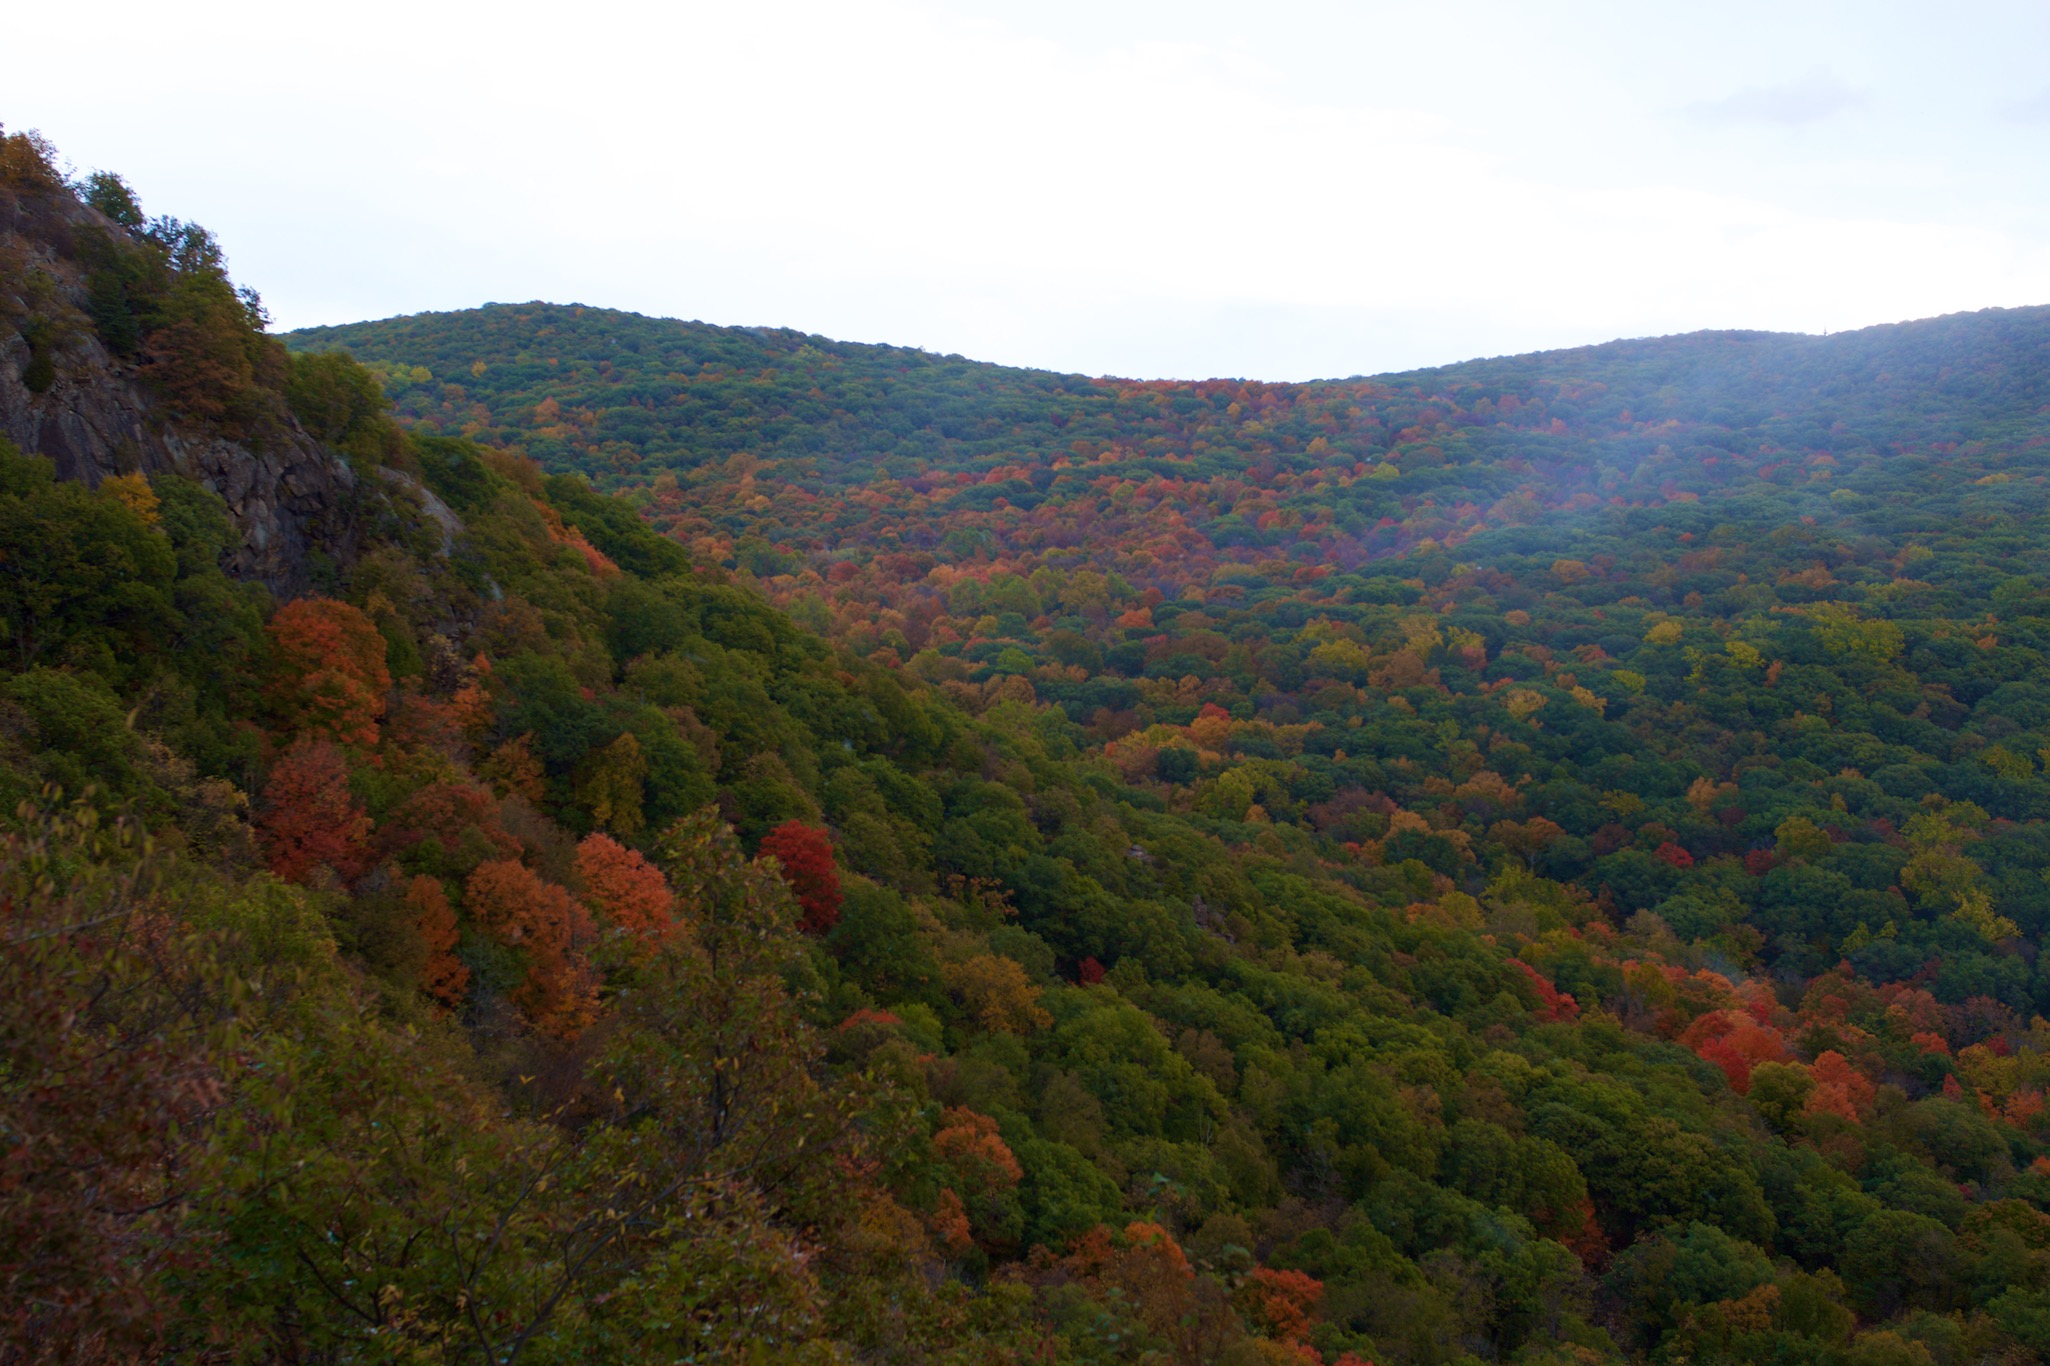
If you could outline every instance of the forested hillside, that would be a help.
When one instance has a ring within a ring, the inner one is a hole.
[[[1850,1240],[1867,1215],[1814,1213],[1855,1188],[1901,1247],[1911,1214],[1937,1242],[1912,1257],[1950,1266],[1971,1219],[2038,1181],[2046,983],[2034,948],[2050,917],[2050,698],[2045,496],[2050,310],[1998,311],[1825,338],[1709,333],[1319,385],[1133,383],[1017,371],[911,351],[531,304],[298,333],[295,348],[347,347],[373,367],[414,430],[463,431],[622,491],[657,525],[870,662],[932,685],[967,712],[1029,704],[1058,727],[1125,806],[1203,833],[1245,869],[1316,867],[1418,925],[1474,935],[1513,956],[1544,1001],[1714,1065],[1705,1094],[1749,1117],[1738,1151],[1772,1212],[1763,1224],[1644,1202],[1661,1183],[1603,1147],[1613,1121],[1486,1115],[1455,1100],[1459,1086],[1372,1052],[1412,1117],[1470,1139],[1478,1123],[1570,1153],[1609,1251],[1584,1252],[1598,1320],[1624,1351],[1706,1352],[1697,1330],[1755,1291],[1746,1322],[1779,1324],[1761,1280],[1660,1292],[1662,1309],[1631,1308],[1631,1266],[1677,1266],[1698,1226],[1795,1267],[1858,1279]],[[1969,1335],[1996,1320],[2027,1339],[2005,1281],[1932,1297],[1842,1302],[1952,1361],[1995,1350]],[[1355,1188],[1345,1197],[1414,1264],[1479,1256],[1478,1235],[1392,1222]],[[1129,942],[1063,942],[1077,918],[1027,901],[1034,930],[1121,972],[1161,973],[1154,950]],[[1529,1218],[1538,1197],[1462,1186],[1454,1147],[1408,1165],[1374,1145],[1395,1167]],[[1937,1113],[1972,1125],[2011,1177],[1965,1164],[1926,1137]],[[1168,1030],[1203,1023],[1255,1077],[1243,1036],[1136,997]],[[1431,1359],[1380,1320],[1354,1318],[1386,1358]],[[1187,913],[1199,931],[1252,939],[1193,896]],[[1722,1350],[1738,1359],[1796,1349],[1768,1337]],[[1301,1193],[1301,1148],[1278,1167],[1284,1190]],[[1315,1024],[1299,1042],[1327,1048],[1336,1032]]]
[[[2049,999],[2022,944],[2050,922],[2045,643],[2050,310],[1982,314],[1824,338],[1710,333],[1317,386],[1138,385],[1010,371],[905,352],[570,309],[498,308],[325,331],[371,358],[423,428],[474,414],[491,436],[563,467],[610,466],[651,518],[868,659],[931,681],[970,709],[999,694],[1055,705],[1133,789],[1237,842],[1272,824],[1321,856],[1386,864],[1392,847],[1458,883],[1510,859],[1591,894],[1620,927],[1641,910],[1718,962],[1799,984],[1846,962],[1866,981],[1925,984],[1945,1001],[1998,1000],[2024,1020]]]
[[[1134,385],[1036,375],[903,352],[534,306],[274,339],[202,230],[145,214],[115,176],[66,183],[39,139],[0,141],[0,398],[34,450],[0,443],[0,782],[13,815],[0,856],[0,1360],[1092,1362],[2031,1362],[2050,1350],[2050,1000],[2034,947],[2050,911],[2041,449],[2027,314],[1842,338],[1690,338],[1334,386]],[[291,451],[348,469],[285,576],[249,556],[271,525],[236,478]],[[130,468],[66,467],[52,444],[89,395],[126,394]]]

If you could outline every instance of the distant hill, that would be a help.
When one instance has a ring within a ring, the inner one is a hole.
[[[345,348],[380,372],[402,414],[525,448],[539,460],[651,472],[742,451],[767,459],[823,453],[880,460],[907,459],[955,468],[998,453],[1067,453],[1079,442],[1163,443],[1168,453],[1229,442],[1216,417],[1250,395],[1263,410],[1260,446],[1291,454],[1319,436],[1356,458],[1399,452],[1411,405],[1437,401],[1434,419],[1464,430],[1497,425],[1506,415],[1465,411],[1480,399],[1544,405],[1508,426],[1541,429],[1555,416],[1572,428],[1665,423],[1756,435],[1783,445],[1836,449],[2010,437],[2036,432],[2050,401],[2050,307],[1982,311],[1821,337],[1755,332],[1707,332],[1491,359],[1364,379],[1292,384],[1237,381],[1133,382],[1006,367],[905,348],[847,343],[782,329],[719,327],[594,308],[531,303],[302,330],[285,337],[293,349]]]
[[[310,330],[286,339],[296,349],[346,348],[378,372],[404,420],[521,450],[551,469],[582,471],[607,487],[646,487],[667,473],[683,482],[681,501],[658,497],[650,511],[713,556],[762,575],[898,549],[956,562],[1020,554],[1063,534],[1044,525],[1085,518],[1095,527],[1088,558],[1169,593],[1222,564],[1284,555],[1346,569],[1428,544],[1479,553],[1503,532],[1593,505],[1647,507],[1771,488],[1800,514],[1834,517],[1851,509],[1825,499],[1899,457],[2000,461],[2032,450],[2050,431],[2050,309],[1997,310],[1821,337],[1759,333],[1704,333],[1489,360],[1371,379],[1289,385],[1235,380],[1142,383],[1006,368],[899,348],[840,343],[787,331],[719,327],[539,303]],[[944,511],[928,503],[940,481],[952,481]],[[1289,518],[1319,524],[1310,545]],[[1808,477],[1822,459],[1835,483]]]

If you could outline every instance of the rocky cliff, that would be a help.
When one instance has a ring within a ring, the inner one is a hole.
[[[52,460],[59,477],[94,485],[115,474],[174,472],[203,484],[225,499],[242,540],[227,569],[238,576],[261,581],[282,597],[302,592],[326,564],[351,560],[360,535],[359,482],[347,461],[306,432],[280,401],[256,428],[224,433],[220,425],[178,411],[148,379],[146,350],[127,360],[108,346],[97,329],[87,244],[142,244],[141,236],[88,206],[63,184],[0,183],[0,436]]]

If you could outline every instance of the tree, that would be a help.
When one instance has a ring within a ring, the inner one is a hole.
[[[1808,1113],[1833,1113],[1856,1124],[1871,1104],[1876,1093],[1874,1084],[1835,1050],[1826,1050],[1817,1056],[1811,1068],[1814,1086],[1805,1104]]]
[[[81,197],[86,204],[124,228],[134,231],[143,228],[146,218],[132,190],[121,176],[112,172],[101,170],[92,172],[83,182]]]
[[[585,901],[603,925],[622,932],[645,945],[656,943],[675,930],[674,897],[661,871],[637,852],[602,834],[592,834],[579,843],[575,867],[585,886]]]
[[[1219,1359],[1222,1349],[1245,1337],[1245,1329],[1224,1287],[1211,1277],[1197,1275],[1182,1249],[1164,1227],[1149,1221],[1132,1221],[1118,1234],[1100,1225],[1077,1238],[1070,1253],[1058,1264],[1060,1272],[1082,1286],[1104,1311],[1153,1336],[1166,1348],[1165,1357],[1179,1366],[1194,1366]]]
[[[1258,1267],[1252,1270],[1242,1293],[1250,1316],[1273,1338],[1282,1342],[1307,1345],[1312,1320],[1325,1291],[1324,1283],[1300,1271]]]
[[[631,732],[622,734],[589,760],[577,795],[590,810],[593,822],[599,827],[630,839],[644,827],[643,794],[648,767],[639,741]]]
[[[1541,855],[1564,836],[1565,832],[1559,825],[1543,816],[1534,816],[1524,822],[1505,820],[1497,821],[1489,828],[1490,837],[1529,866]]]
[[[534,736],[530,731],[503,743],[493,750],[477,771],[503,795],[517,795],[538,806],[546,797],[546,777],[543,765],[530,749]]]
[[[774,860],[796,896],[803,913],[799,926],[805,933],[822,934],[833,927],[839,918],[842,896],[831,841],[826,832],[791,819],[771,831],[763,840],[759,853]]]
[[[1954,1235],[1935,1218],[1902,1210],[1885,1210],[1872,1214],[1847,1240],[1839,1269],[1860,1310],[1873,1318],[1887,1318],[1905,1306],[1947,1310],[1964,1289],[1958,1282],[1959,1260]]]
[[[377,744],[379,719],[384,715],[392,682],[386,664],[386,642],[369,617],[349,604],[323,598],[301,598],[283,606],[267,626],[271,652],[267,695],[282,730],[328,739],[343,745],[368,748]]]
[[[264,786],[257,824],[272,872],[289,881],[303,882],[324,865],[346,880],[361,874],[370,855],[366,843],[372,823],[350,791],[348,770],[341,751],[327,738],[309,737],[297,741],[274,765]]]
[[[160,524],[160,500],[145,476],[139,473],[129,473],[109,477],[101,481],[96,492],[124,506],[148,527]]]
[[[0,1102],[0,1356],[20,1361],[130,1360],[156,1354],[164,1329],[176,1319],[174,1278],[210,1260],[214,1241],[188,1217],[197,1184],[196,1156],[224,1090],[219,1051],[228,1036],[233,1002],[205,941],[178,924],[154,888],[135,827],[103,827],[90,806],[30,816],[27,830],[0,841]]]
[[[1810,1096],[1815,1088],[1815,1077],[1809,1070],[1799,1065],[1767,1061],[1756,1065],[1750,1072],[1749,1098],[1754,1109],[1777,1130],[1783,1133],[1797,1132]]]
[[[117,496],[100,497],[73,482],[56,480],[49,459],[24,454],[10,442],[0,438],[0,608],[15,668],[27,668],[62,647],[96,636],[113,636],[113,645],[161,649],[163,627],[181,619],[170,593],[179,566],[170,540]]]
[[[824,1073],[822,1044],[784,978],[803,951],[789,890],[770,868],[744,859],[736,837],[713,808],[677,821],[656,843],[654,857],[689,914],[682,931],[662,941],[615,1008],[618,1025],[599,1064],[624,1113],[657,1124],[677,1171],[741,1181],[814,1222],[829,1224],[845,1213],[846,1176],[832,1159],[860,1157],[856,1094]]]
[[[562,887],[546,882],[517,860],[506,859],[482,863],[465,882],[465,908],[479,927],[501,943],[525,953],[525,974],[512,999],[541,1031],[560,1037],[575,1038],[595,1017],[598,981],[582,950],[591,935],[585,910]]]
[[[1051,1016],[1039,1005],[1040,991],[1017,961],[997,955],[979,954],[957,963],[947,963],[941,970],[946,986],[977,1025],[986,1031],[1025,1034],[1052,1024]]]
[[[1015,1242],[1022,1226],[1022,1211],[1013,1193],[1024,1176],[1022,1167],[999,1133],[995,1119],[961,1106],[947,1109],[932,1139],[933,1156],[946,1175],[945,1190],[953,1194],[956,1202],[942,1202],[941,1218],[958,1207],[973,1229],[989,1241],[1001,1244]]]
[[[284,396],[307,433],[365,463],[375,463],[395,455],[399,444],[399,431],[390,418],[389,406],[374,375],[343,351],[301,353],[292,357]]]
[[[460,1004],[469,976],[469,968],[453,955],[459,941],[456,917],[440,879],[418,875],[407,886],[406,901],[414,913],[414,922],[428,955],[421,974],[421,990],[445,1008],[453,1008]]]
[[[464,877],[480,863],[491,858],[518,858],[522,844],[504,828],[499,802],[489,790],[477,784],[457,781],[436,781],[418,789],[385,816],[377,839],[378,847],[386,857],[396,857],[407,867],[439,876]]]
[[[952,1169],[963,1183],[974,1189],[990,1186],[1005,1187],[1015,1186],[1022,1177],[1022,1169],[999,1133],[994,1119],[963,1107],[954,1107],[946,1111],[942,1125],[933,1135],[934,1154]]]
[[[1511,965],[1519,970],[1538,998],[1536,1012],[1539,1018],[1547,1021],[1572,1020],[1578,1017],[1579,1011],[1578,1003],[1572,994],[1559,991],[1554,984],[1535,968],[1520,959],[1511,959]]]

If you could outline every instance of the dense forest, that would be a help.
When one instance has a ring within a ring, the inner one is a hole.
[[[2050,682],[2041,677],[2050,391],[2050,310],[1995,313],[1819,338],[1712,333],[1328,385],[1133,384],[999,370],[905,352],[800,338],[567,309],[497,308],[301,334],[318,347],[344,341],[380,368],[421,431],[459,422],[557,469],[600,469],[695,555],[752,581],[797,619],[873,661],[932,683],[970,710],[1001,694],[1057,707],[1132,788],[1238,844],[1265,820],[1307,852],[1387,863],[1387,840],[1459,883],[1506,858],[1595,896],[1619,925],[1643,910],[1741,970],[1807,981],[1845,961],[1870,981],[1922,980],[1953,1000],[1985,995],[2028,1017],[2041,1000],[2030,956],[2002,950],[2001,920],[2034,937],[2050,919],[2050,847],[2040,843]],[[1975,874],[1924,872],[1919,855],[1968,845]],[[1788,820],[1829,840],[1800,857],[1781,847]],[[469,382],[436,386],[433,364]]]
[[[2050,1352],[2050,978],[2035,949],[2050,914],[2050,566],[2045,566],[2045,313],[1994,313],[1823,339],[1711,334],[1321,385],[1142,384],[1018,372],[923,353],[533,304],[276,337],[203,228],[145,213],[113,174],[66,180],[38,137],[0,140],[0,525],[0,796],[0,1360],[1254,1362],[2028,1363]],[[292,559],[256,574],[246,544],[273,534],[225,455],[292,475],[289,450],[347,471]],[[127,467],[70,478],[92,394],[124,395]]]

